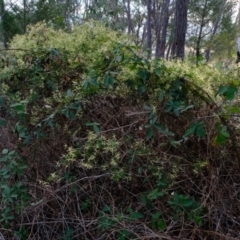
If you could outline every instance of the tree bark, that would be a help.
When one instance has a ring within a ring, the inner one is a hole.
[[[175,11],[174,30],[174,35],[171,52],[171,55],[173,58],[184,59],[184,55],[185,53],[184,48],[185,50],[185,42],[187,26],[187,16],[188,6],[189,0],[176,0]]]
[[[130,0],[127,0],[127,21],[128,31],[127,29],[128,35],[130,35],[133,29],[132,25],[131,12]]]
[[[4,0],[0,0],[0,24],[2,39],[4,48],[7,49],[8,46],[7,45],[8,40],[6,32],[6,29],[4,29],[4,19],[5,9],[5,5]]]
[[[148,58],[152,57],[151,56],[152,48],[152,34],[151,29],[152,31],[151,27],[152,21],[151,23],[152,13],[152,2],[151,0],[147,0],[147,25],[146,23],[147,27],[147,44]]]
[[[159,20],[157,31],[158,31],[156,35],[156,57],[164,57],[165,50],[166,46],[166,41],[168,24],[169,20],[169,8],[170,0],[164,0],[163,3],[161,13]]]

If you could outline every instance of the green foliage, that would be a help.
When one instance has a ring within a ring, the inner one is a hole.
[[[86,201],[82,203],[81,208],[83,211],[87,211],[90,207],[92,203],[91,200],[92,199],[87,199]]]
[[[20,239],[23,240],[24,240],[28,238],[29,234],[29,231],[25,228],[27,227],[22,226],[20,229],[21,230],[15,231],[16,236]]]
[[[121,230],[119,230],[116,235],[117,239],[120,240],[125,240],[130,238],[131,236],[131,239],[135,239],[130,235],[132,235],[130,231],[123,229]]]
[[[201,121],[200,122],[196,122],[192,123],[189,127],[185,132],[183,136],[185,138],[186,138],[191,135],[195,134],[199,137],[200,137],[204,138],[206,135],[205,127],[205,123]]]
[[[4,149],[1,154],[0,162],[3,166],[0,171],[1,189],[3,206],[2,204],[3,213],[2,211],[0,222],[2,222],[5,227],[9,227],[11,222],[14,221],[14,214],[19,214],[23,211],[25,206],[27,206],[29,200],[28,191],[27,187],[25,185],[22,180],[23,175],[25,170],[27,166],[21,158],[20,158],[15,150],[9,151],[8,149]],[[15,183],[14,179],[18,180]]]
[[[100,132],[100,130],[98,126],[101,124],[94,122],[89,122],[85,124],[87,125],[85,126],[92,126],[95,133],[95,134],[99,134]]]
[[[3,31],[6,36],[6,39],[7,43],[17,34],[21,34],[23,32],[19,23],[17,19],[17,17],[14,13],[9,11],[5,11],[3,15],[2,23],[2,27]]]
[[[161,212],[157,212],[153,214],[152,213],[151,224],[152,228],[162,230],[162,231],[165,230],[166,226],[166,224],[161,217],[162,213]]]
[[[235,95],[238,91],[237,87],[233,85],[229,85],[231,86],[220,86],[218,91],[217,94],[219,95],[223,95],[226,99],[227,100],[233,100]]]
[[[111,56],[110,50],[118,43],[128,42],[127,37],[121,35],[104,27],[104,26],[96,22],[90,21],[78,27],[74,27],[73,31],[69,34],[61,30],[57,30],[43,23],[39,23],[33,26],[29,26],[25,35],[16,35],[10,45],[11,48],[16,49],[22,49],[38,51],[45,49],[57,49],[56,53],[50,52],[52,58],[58,51],[62,52],[65,51],[68,55],[66,60],[71,67],[77,68],[81,62],[84,62],[88,67],[89,72],[92,68],[92,66],[99,66],[96,70],[101,71],[105,64],[109,63],[109,60]],[[30,55],[23,51],[16,51],[12,54],[18,58],[18,62],[21,63],[19,59],[23,60],[23,58]]]
[[[216,126],[217,130],[217,134],[212,143],[213,146],[219,145],[223,145],[226,144],[227,141],[230,136],[228,132],[227,131],[226,126],[223,126],[219,123],[217,123]]]
[[[195,220],[197,224],[201,225],[202,224],[201,217],[201,213],[202,211],[199,204],[191,197],[187,195],[183,195],[176,193],[173,194],[173,199],[169,201],[168,202],[171,207],[173,210],[173,216],[175,220],[179,219],[179,217],[183,216],[190,220],[191,219]]]

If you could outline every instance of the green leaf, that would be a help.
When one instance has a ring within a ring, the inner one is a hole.
[[[144,85],[143,85],[139,87],[138,92],[139,90],[139,95],[141,96],[145,91],[146,93],[147,87]]]
[[[88,122],[84,125],[88,126],[101,125],[99,123],[95,122]]]
[[[151,209],[153,206],[150,199],[145,195],[142,195],[141,198],[141,203],[147,207],[149,209]]]
[[[153,214],[152,215],[153,220],[154,219],[158,219],[162,214],[162,212],[157,212]]]
[[[221,135],[225,137],[225,138],[229,138],[230,137],[229,133],[225,131],[221,131]]]
[[[114,78],[110,76],[108,80],[109,85],[113,86],[114,84]]]
[[[217,62],[216,65],[215,65],[218,70],[220,70],[221,69],[223,65],[222,62]]]
[[[69,88],[66,93],[66,96],[71,97],[73,96],[73,93]]]
[[[194,202],[191,198],[185,198],[187,199],[183,199],[180,204],[184,207],[188,207],[192,205]]]
[[[166,104],[165,108],[165,112],[170,112],[173,108],[174,105],[172,101],[168,101]]]
[[[149,74],[148,70],[144,69],[140,68],[142,69],[139,69],[137,75],[138,73],[138,75],[143,81],[145,83],[149,75]]]
[[[127,237],[131,235],[131,234],[128,230],[122,229],[124,230],[120,230],[117,234],[117,239],[120,240],[126,240],[125,236],[126,237]],[[129,239],[128,237],[127,239]]]
[[[147,123],[145,126],[145,128],[148,128],[152,126],[152,124],[151,123]]]
[[[98,83],[95,78],[91,78],[89,81],[90,84],[94,86],[98,86]]]
[[[240,108],[237,106],[226,106],[224,107],[225,109],[227,114],[232,115],[230,114],[235,114],[238,113],[236,114],[240,113]]]
[[[176,147],[180,146],[182,141],[184,140],[182,139],[177,141],[175,140],[170,140],[170,144],[174,147]]]
[[[141,175],[143,171],[143,168],[141,167],[138,168],[138,173]]]
[[[173,137],[175,134],[167,129],[166,127],[165,129],[164,128],[160,129],[157,130],[166,136],[169,136]]]
[[[97,134],[101,133],[100,132],[100,130],[98,126],[97,125],[93,125],[94,132]]]
[[[2,97],[0,97],[0,106],[4,106],[5,104],[5,99]]]
[[[197,127],[196,131],[196,135],[203,138],[206,136],[206,132],[204,128],[202,126],[198,126],[200,127]]]
[[[158,123],[154,123],[154,125],[153,125],[157,130],[162,131],[164,129],[163,125],[162,125]]]
[[[146,133],[146,140],[149,140],[153,135],[153,129],[151,128],[149,128]]]
[[[155,117],[151,119],[150,122],[152,124],[153,124],[157,121],[157,117]]]
[[[143,107],[144,110],[152,111],[152,108],[148,105],[145,104]]]
[[[4,155],[8,153],[10,151],[7,149],[3,149],[2,151],[2,155],[3,153]]]
[[[194,105],[190,105],[186,107],[181,110],[181,113],[185,112],[186,110],[191,109],[195,106]]]
[[[139,212],[134,212],[128,217],[135,220],[142,218],[143,218],[143,214],[142,214]]]
[[[9,106],[13,108],[16,110],[18,114],[26,112],[25,111],[25,106],[21,103],[16,103]]]
[[[223,135],[219,134],[219,136],[218,134],[214,140],[215,143],[221,145],[225,144],[227,140]]]
[[[150,119],[154,116],[154,112],[152,110],[148,115],[148,119]]]
[[[197,126],[195,125],[197,124],[192,124],[185,132],[183,136],[184,138],[190,135],[194,134],[195,131]]]
[[[105,205],[102,210],[104,212],[110,213],[111,211],[111,210],[110,206],[106,205]]]
[[[115,222],[105,216],[102,216],[99,220],[98,227],[103,230],[109,230],[115,223]]]
[[[159,78],[161,75],[161,71],[162,73],[161,68],[157,68],[155,69],[155,73]]]
[[[0,119],[0,126],[6,126],[6,120],[2,119]]]
[[[20,138],[22,138],[26,136],[26,133],[24,132],[20,132],[19,135]]]
[[[155,189],[148,194],[148,198],[151,200],[155,200],[158,199],[158,198],[163,196],[164,195],[162,191],[159,191],[159,189]]]
[[[122,58],[122,56],[118,55],[117,57],[116,55],[116,60],[117,62],[121,62]]]
[[[220,95],[224,93],[228,90],[228,87],[226,86],[220,86],[218,90],[217,94]]]
[[[166,225],[164,221],[163,220],[159,220],[158,222],[157,220],[157,228],[163,231],[164,230],[166,229]]]
[[[225,94],[227,100],[233,100],[235,95],[236,92],[237,94],[238,89],[234,86],[229,86],[227,92]]]
[[[104,81],[104,83],[106,86],[110,86],[108,85],[113,86],[114,85],[114,81],[113,77],[108,75],[109,76],[105,76]]]
[[[132,213],[133,211],[134,210],[130,207],[128,207],[127,210],[127,212]]]
[[[86,80],[83,85],[83,89],[86,90],[88,87],[88,82]]]
[[[194,217],[195,222],[200,226],[201,226],[203,222],[201,217],[197,215],[197,216]]]

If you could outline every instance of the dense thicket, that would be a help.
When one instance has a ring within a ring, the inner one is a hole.
[[[140,48],[133,44],[134,40],[93,21],[90,21],[79,27],[74,27],[70,33],[49,26],[43,23],[28,27],[25,35],[17,35],[9,45],[9,51],[1,51],[0,96],[0,140],[1,216],[0,220],[1,238],[6,239],[190,239],[239,239],[239,203],[238,188],[239,182],[238,103],[237,99],[238,73],[234,69],[228,71],[220,66],[215,68],[202,64],[188,63],[158,59],[150,60],[142,56]]]

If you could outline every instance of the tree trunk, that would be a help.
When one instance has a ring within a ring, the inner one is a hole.
[[[163,0],[162,6],[160,6],[161,8],[160,14],[159,12],[157,15],[155,11],[154,18],[156,25],[155,23],[156,44],[155,55],[157,58],[160,57],[160,44],[162,32],[163,17],[164,13],[164,5],[163,7],[165,0]],[[153,7],[156,8],[156,6]]]
[[[147,0],[147,25],[146,23],[147,27],[147,47],[148,55],[149,59],[151,57],[152,45],[152,36],[151,27],[152,21],[151,23],[152,13],[152,2],[151,0]]]
[[[5,7],[4,0],[0,0],[0,27],[3,45],[6,50],[7,48],[7,43],[8,41],[6,32],[5,30],[7,29],[4,29],[4,21]]]
[[[26,14],[27,16],[27,4],[26,0],[23,0],[23,33],[25,34],[26,33],[27,23]]]
[[[131,12],[130,0],[127,0],[127,22],[128,30],[127,31],[128,35],[130,35],[133,29],[132,25]]]
[[[171,52],[172,57],[175,58],[183,59],[184,57],[185,42],[187,26],[187,16],[188,6],[189,0],[176,0],[175,12],[174,29],[174,35],[172,47]]]
[[[156,38],[156,57],[164,57],[165,50],[166,46],[166,41],[168,24],[169,20],[169,8],[170,0],[164,0],[161,12],[161,15],[159,19],[160,20],[158,24],[159,28],[156,30],[158,30]]]

